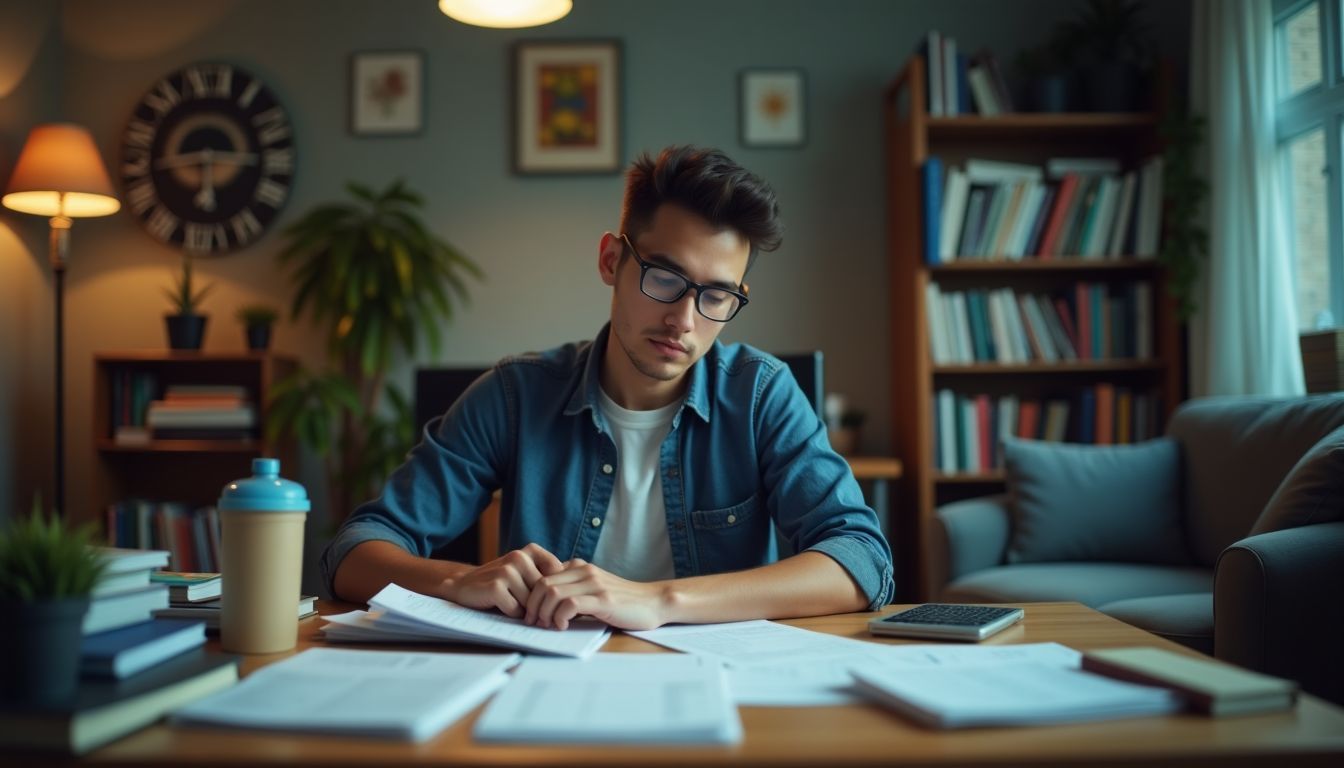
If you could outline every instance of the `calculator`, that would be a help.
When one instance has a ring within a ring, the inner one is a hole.
[[[1024,615],[1023,609],[1013,607],[953,604],[925,604],[871,620],[868,624],[870,634],[950,640],[980,641],[1021,620]]]

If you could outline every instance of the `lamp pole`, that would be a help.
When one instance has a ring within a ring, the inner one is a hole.
[[[72,220],[64,215],[58,215],[50,218],[50,257],[55,280],[55,384],[54,497],[56,513],[66,517],[64,470],[64,391],[63,302],[64,280],[69,242],[69,236]],[[64,192],[60,209],[64,210]]]

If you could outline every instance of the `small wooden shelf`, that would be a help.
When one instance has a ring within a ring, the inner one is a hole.
[[[1134,372],[1159,372],[1165,370],[1167,364],[1160,360],[1105,359],[1101,360],[1083,360],[1046,363],[1023,363],[1017,364],[991,363],[955,364],[933,366],[933,375],[972,375],[1053,374],[1113,373]]]
[[[972,274],[998,277],[1025,273],[1076,273],[1085,274],[1108,273],[1149,275],[1160,271],[1160,265],[1153,259],[1124,258],[1111,260],[1089,259],[1071,257],[1058,259],[1025,258],[1020,260],[992,259],[963,259],[928,267],[929,275],[935,278],[955,275]]]
[[[97,444],[99,451],[114,453],[163,453],[167,454],[187,452],[224,454],[239,453],[259,453],[263,447],[262,441],[255,440],[154,440],[141,444],[119,444],[109,439],[100,439]]]
[[[1024,139],[1041,139],[1062,136],[1073,138],[1086,134],[1135,133],[1151,132],[1158,124],[1157,116],[1151,113],[1015,113],[989,117],[975,116],[927,117],[927,129],[930,140],[1020,141]]]

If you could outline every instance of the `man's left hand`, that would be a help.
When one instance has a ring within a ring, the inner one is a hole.
[[[664,624],[665,591],[661,582],[643,583],[626,580],[580,559],[565,562],[563,571],[542,577],[533,586],[528,597],[524,622],[544,628],[566,629],[576,616],[590,616],[616,628],[634,630],[653,629]]]

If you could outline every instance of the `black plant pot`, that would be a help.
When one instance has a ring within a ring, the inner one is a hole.
[[[1137,109],[1140,75],[1139,71],[1129,63],[1109,61],[1092,64],[1085,72],[1084,79],[1086,94],[1086,103],[1089,110],[1096,112],[1127,112]]]
[[[1029,82],[1029,92],[1031,108],[1036,112],[1047,113],[1059,113],[1068,112],[1070,108],[1070,80],[1068,76],[1063,74],[1038,76]]]
[[[31,603],[0,602],[0,695],[12,701],[27,704],[49,704],[62,702],[73,696],[78,682],[82,622],[90,602],[86,597]]]
[[[206,325],[207,317],[199,315],[165,315],[165,320],[169,341],[170,348],[177,350],[199,350],[202,345]]]
[[[263,351],[269,348],[271,333],[271,324],[261,324],[259,325],[250,325],[246,326],[246,337],[248,349],[255,351]]]

